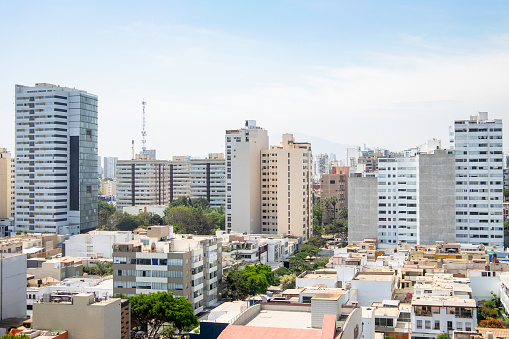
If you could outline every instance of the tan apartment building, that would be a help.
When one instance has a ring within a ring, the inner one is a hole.
[[[296,142],[292,134],[283,134],[281,145],[273,146],[268,150],[261,150],[261,223],[262,233],[289,234],[307,239],[312,235],[312,201],[311,197],[312,177],[312,159],[311,144],[304,142]]]
[[[81,293],[73,295],[49,294],[44,296],[42,301],[37,302],[33,304],[33,328],[38,329],[45,329],[50,328],[55,329],[68,330],[68,339],[87,339],[91,338],[100,339],[129,339],[130,317],[125,315],[129,313],[129,304],[128,300],[118,298],[114,298],[103,300],[96,300],[93,293]]]
[[[221,244],[215,236],[175,235],[171,226],[150,226],[147,230],[147,236],[140,236],[137,240],[115,244],[113,254],[113,293],[128,296],[133,296],[142,293],[171,292],[178,297],[184,297],[192,303],[195,314],[199,313],[206,307],[220,300],[220,280],[222,275],[221,260]]]
[[[0,148],[0,219],[6,219],[14,216],[15,194],[14,196],[15,178],[15,167],[14,160],[11,156],[10,152],[5,148]]]
[[[334,218],[339,218],[339,213],[343,207],[348,207],[348,187],[349,167],[332,167],[332,174],[322,174],[320,179],[321,195],[322,204],[324,199],[328,198],[337,197],[337,202],[335,208],[335,213]]]

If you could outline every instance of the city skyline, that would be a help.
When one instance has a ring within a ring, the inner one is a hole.
[[[226,2],[192,4],[155,2],[148,4],[91,2],[86,5],[55,2],[18,11],[14,3],[2,2],[0,32],[5,50],[0,57],[5,67],[0,95],[0,107],[8,121],[0,126],[2,146],[14,153],[14,84],[33,86],[39,81],[89,90],[99,96],[99,155],[131,159],[131,140],[135,140],[136,154],[141,150],[142,100],[147,100],[147,149],[157,149],[159,159],[169,159],[174,155],[202,156],[224,150],[224,130],[241,127],[245,119],[253,119],[275,136],[286,133],[303,134],[328,140],[334,143],[376,146],[397,151],[423,143],[432,138],[441,139],[444,147],[448,147],[448,128],[455,120],[487,110],[492,118],[504,119],[509,109],[503,84],[509,73],[509,67],[505,61],[509,55],[509,6],[502,2],[487,3],[465,2],[415,2],[410,5],[393,2],[281,2],[242,4]],[[43,27],[47,35],[47,39],[30,39],[30,32]],[[29,46],[38,53],[36,63],[32,53],[19,53]],[[190,126],[199,138],[190,138]],[[506,136],[503,149],[507,152],[509,140]],[[201,145],[207,139],[207,150]]]

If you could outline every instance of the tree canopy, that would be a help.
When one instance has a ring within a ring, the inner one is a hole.
[[[139,324],[140,328],[146,331],[149,337],[154,337],[165,323],[169,323],[181,333],[186,330],[189,330],[198,325],[197,317],[193,313],[192,304],[184,298],[180,298],[174,297],[172,293],[164,292],[156,292],[158,293],[141,294],[128,298],[131,305],[131,318]]]
[[[277,284],[278,280],[274,275],[270,266],[259,263],[251,266],[247,266],[243,269],[229,272],[226,279],[227,286],[225,292],[226,297],[232,300],[243,300],[250,296],[260,294],[265,292],[269,286]]]

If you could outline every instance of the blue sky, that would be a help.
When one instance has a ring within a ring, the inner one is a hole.
[[[491,118],[509,119],[507,84],[509,76],[509,3],[502,1],[317,1],[98,1],[76,2],[69,1],[25,2],[0,1],[0,65],[0,107],[6,122],[0,125],[1,144],[13,150],[14,140],[14,84],[32,85],[37,82],[47,82],[86,90],[99,96],[100,155],[130,158],[132,138],[141,148],[141,99],[147,100],[147,148],[157,148],[159,158],[169,158],[173,155],[203,156],[210,152],[223,152],[224,130],[241,127],[245,119],[254,119],[272,135],[294,132],[345,144],[365,144],[399,150],[420,144],[431,138],[440,138],[446,144],[449,125],[456,119],[465,119],[479,111],[488,111]],[[509,138],[505,132],[505,151],[509,150]]]

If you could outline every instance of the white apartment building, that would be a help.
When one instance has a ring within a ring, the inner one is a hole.
[[[261,152],[268,149],[269,143],[268,135],[266,130],[256,126],[256,121],[252,120],[246,120],[244,128],[226,131],[225,142],[226,147],[225,151],[226,155],[226,196],[225,223],[227,232],[235,232],[253,234],[257,234],[262,233],[261,220],[261,191],[260,187],[261,181]]]
[[[15,181],[15,167],[14,160],[11,156],[10,152],[5,148],[0,148],[0,219],[6,219],[14,217],[15,197],[14,193]]]
[[[278,234],[289,234],[307,239],[312,235],[312,207],[311,202],[312,172],[312,160],[311,143],[296,143],[292,134],[284,134],[279,146],[271,146],[270,150],[262,150],[261,155],[261,233]]]
[[[313,156],[313,177],[312,175],[313,182],[317,183],[320,182],[321,175],[324,174],[328,174],[330,171],[331,165],[329,159],[329,155],[327,154],[317,154]]]
[[[45,232],[61,234],[77,234],[81,231],[97,228],[98,165],[97,144],[97,97],[84,91],[45,83],[39,83],[32,87],[19,85],[15,85],[16,107],[15,115],[16,137],[15,230],[32,232]]]
[[[471,295],[472,290],[468,285],[468,279],[462,278],[458,279],[452,277],[452,274],[436,274],[431,276],[419,277],[414,289],[415,292],[412,299],[411,319],[412,329],[411,339],[433,338],[442,333],[448,333],[452,335],[453,331],[474,331],[477,324],[476,302]]]
[[[116,178],[116,169],[118,158],[119,157],[104,157],[103,178],[112,178],[112,179]]]
[[[429,153],[417,153],[413,156],[397,158],[378,158],[378,242],[381,247],[388,245],[393,246],[399,243],[406,244],[433,244],[438,240],[449,242],[454,242],[455,215],[454,156],[447,153],[447,151],[434,149]]]
[[[456,159],[456,241],[461,243],[482,244],[492,246],[502,247],[504,238],[503,223],[503,147],[502,119],[488,120],[488,112],[480,112],[466,120],[457,120],[451,128],[450,134]]]
[[[218,277],[222,277],[221,256],[221,245],[216,236],[175,235],[171,226],[150,226],[147,231],[147,235],[139,237],[138,240],[115,244],[113,253],[114,285],[113,290],[114,294],[122,294],[127,296],[162,291],[172,292],[176,297],[184,297],[193,304],[194,313],[196,314],[220,300],[219,294],[221,286],[218,286]]]
[[[117,209],[121,210],[125,207],[144,205],[168,205],[173,201],[181,197],[200,198],[206,198],[212,208],[225,207],[225,162],[223,154],[211,153],[207,159],[193,159],[183,156],[174,156],[172,161],[160,160],[148,160],[139,158],[135,160],[120,160],[117,164]]]
[[[121,242],[126,242],[132,240],[132,235],[130,231],[92,231],[86,234],[74,235],[65,241],[62,250],[64,256],[68,256],[78,258],[90,257],[97,258],[112,258],[113,250],[113,244]]]

